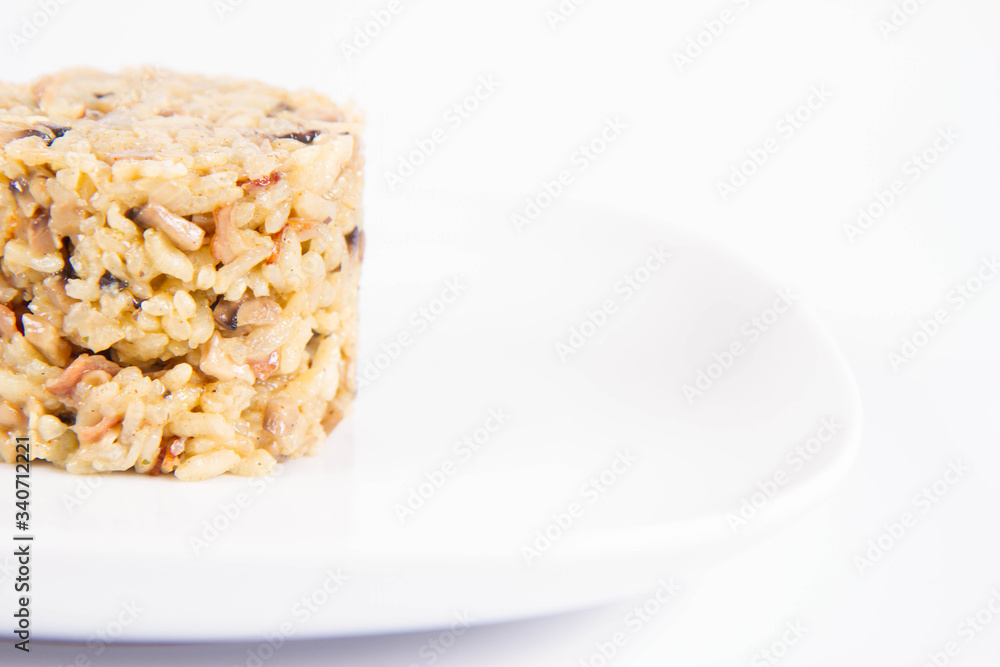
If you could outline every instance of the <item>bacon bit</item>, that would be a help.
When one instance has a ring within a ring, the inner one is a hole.
[[[226,265],[236,258],[251,248],[238,234],[231,221],[231,215],[232,205],[228,205],[215,210],[215,231],[211,244],[211,251],[214,258]]]
[[[44,387],[51,395],[62,397],[67,397],[71,395],[79,382],[85,374],[95,371],[102,371],[113,377],[122,369],[117,364],[100,355],[89,355],[83,354],[75,360],[56,377],[46,383]]]
[[[278,182],[281,178],[281,174],[277,171],[273,171],[268,176],[242,183],[241,186],[247,191],[251,193],[256,193]]]
[[[248,360],[248,364],[258,380],[265,380],[279,368],[279,354],[276,349],[264,360]]]
[[[321,222],[313,219],[297,218],[289,218],[284,226],[295,231],[299,242],[310,240],[319,236],[322,230],[332,222],[332,218],[328,218]]]
[[[300,240],[298,234],[298,230],[301,225],[296,221],[299,219],[289,219],[279,232],[269,235],[274,243],[274,249],[270,256],[265,260],[267,264],[273,265],[278,261],[280,253],[284,245],[291,244],[298,244]]]
[[[169,449],[161,467],[162,472],[168,473],[173,471],[177,466],[180,456],[184,451],[187,440],[187,438],[176,437],[169,448]]]
[[[103,434],[116,425],[122,420],[123,416],[119,415],[111,417],[105,416],[95,425],[87,427],[76,426],[75,428],[78,438],[82,443],[87,444],[92,443],[99,439]]]
[[[167,450],[167,441],[163,440],[160,445],[156,459],[147,474],[151,476],[158,476],[160,473],[163,460]]]
[[[12,339],[15,335],[20,333],[17,326],[17,317],[11,310],[0,303],[0,333],[8,340]]]
[[[159,449],[157,457],[148,473],[151,476],[157,476],[162,473],[167,473],[172,472],[176,465],[178,457],[183,451],[187,439],[176,435],[175,437],[163,440]]]

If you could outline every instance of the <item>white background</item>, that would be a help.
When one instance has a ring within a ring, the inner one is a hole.
[[[586,0],[554,27],[545,15],[559,0],[476,3],[457,0],[403,0],[391,22],[350,58],[342,48],[388,1],[334,2],[235,0],[224,14],[213,1],[51,0],[56,14],[16,51],[9,40],[45,2],[6,0],[0,13],[0,78],[21,81],[67,66],[84,64],[106,69],[145,63],[192,72],[237,74],[289,87],[313,86],[339,100],[353,98],[368,114],[367,224],[394,224],[377,220],[378,200],[394,196],[385,175],[437,126],[449,127],[446,139],[396,193],[433,191],[538,193],[611,118],[628,126],[602,157],[575,178],[565,198],[614,204],[696,232],[737,251],[795,289],[819,311],[850,359],[865,401],[865,433],[860,460],[843,489],[822,508],[746,550],[685,574],[686,592],[611,665],[753,665],[758,652],[782,637],[785,620],[798,620],[808,629],[780,665],[921,665],[954,638],[962,651],[949,665],[996,665],[1000,659],[1000,617],[967,643],[957,629],[1000,589],[1000,471],[997,372],[1000,286],[990,283],[911,362],[894,371],[886,356],[934,310],[950,307],[946,296],[1000,250],[1000,85],[1000,5],[988,0],[723,0],[662,3],[649,0]],[[437,665],[575,665],[617,626],[632,603],[583,613],[472,630]],[[430,634],[301,643],[285,647],[268,665],[424,665],[417,653]],[[81,653],[97,665],[228,665],[246,661],[246,646],[113,647],[99,656],[85,646],[39,646],[33,664],[69,664]],[[913,509],[912,496],[943,474],[954,459],[970,471],[871,568],[860,574],[854,560],[903,512]],[[843,228],[897,177],[907,189],[867,232],[850,244]],[[726,202],[716,184],[773,135],[780,149]],[[457,129],[443,121],[448,108],[474,91],[484,75],[500,82],[497,90]],[[960,137],[917,181],[904,174],[905,163],[929,146],[943,127]],[[775,125],[808,99],[812,87],[824,86],[833,96],[788,140]],[[680,69],[674,57],[726,8],[734,17],[693,62]],[[919,9],[895,33],[884,35],[878,23],[891,16],[895,2]]]

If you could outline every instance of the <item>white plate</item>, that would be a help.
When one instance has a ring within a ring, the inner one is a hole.
[[[519,235],[508,217],[523,204],[511,200],[426,198],[371,211],[363,291],[363,359],[375,362],[382,346],[406,332],[409,343],[361,393],[354,415],[336,430],[319,458],[287,462],[277,476],[262,481],[229,477],[193,484],[127,475],[77,478],[41,464],[33,465],[33,618],[35,637],[84,640],[127,619],[121,636],[130,641],[253,639],[278,632],[299,638],[447,627],[459,614],[481,623],[575,609],[646,589],[684,548],[730,545],[737,536],[726,516],[782,470],[784,482],[740,533],[749,533],[799,515],[828,495],[844,476],[858,447],[861,415],[854,382],[831,338],[799,302],[754,342],[741,329],[774,302],[778,287],[702,241],[643,224],[627,213],[560,204]],[[690,403],[681,390],[734,342],[744,342],[745,352],[705,395]],[[577,353],[563,362],[555,345],[610,298],[618,308]],[[398,517],[397,503],[450,462],[453,474],[404,525]],[[581,508],[571,527],[529,564],[522,548],[575,502]],[[844,426],[799,470],[785,458],[831,415]],[[661,247],[672,255],[629,299],[618,283]],[[476,431],[499,408],[507,422],[471,457],[453,447]],[[609,467],[621,452],[635,459],[602,494],[583,485]],[[435,310],[446,280],[458,277],[461,294],[425,329],[420,308]],[[0,490],[13,501],[12,469],[2,468]],[[334,594],[327,578],[338,570],[349,578]],[[228,526],[215,540],[203,530],[211,521]],[[191,537],[204,537],[208,547],[195,554]],[[143,610],[133,619],[122,607],[133,603]],[[4,592],[5,619],[13,596]]]

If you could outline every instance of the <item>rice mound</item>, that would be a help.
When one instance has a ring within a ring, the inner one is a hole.
[[[29,437],[33,458],[45,459],[74,473],[134,470],[153,475],[169,472],[184,480],[200,480],[228,472],[246,476],[266,475],[280,459],[313,453],[350,408],[355,391],[358,280],[363,252],[361,114],[310,91],[289,92],[256,82],[185,75],[144,68],[115,75],[86,70],[65,71],[26,85],[0,84],[0,428],[0,460],[14,462],[16,437]]]

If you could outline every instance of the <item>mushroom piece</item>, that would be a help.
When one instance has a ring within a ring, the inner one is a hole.
[[[72,349],[70,344],[60,336],[59,330],[52,324],[43,318],[26,312],[21,318],[25,339],[41,352],[44,357],[50,364],[61,367],[68,363]]]
[[[28,420],[25,416],[20,408],[6,401],[0,401],[0,426],[11,428],[25,428],[28,424]]]
[[[34,216],[29,222],[27,236],[29,249],[34,253],[38,255],[42,255],[54,252],[60,249],[60,244],[54,233],[50,228],[49,223],[50,219],[49,214],[42,212]]]
[[[21,138],[23,135],[24,129],[5,125],[0,127],[0,145],[4,145],[16,139]]]
[[[280,321],[281,307],[272,299],[268,297],[250,297],[246,296],[237,301],[220,300],[214,308],[213,312],[216,322],[224,329],[228,331],[236,331],[244,327],[276,324]]]
[[[0,145],[5,145],[10,142],[19,139],[32,136],[42,137],[48,143],[50,138],[48,134],[36,129],[26,129],[8,125],[0,126]]]
[[[167,236],[178,249],[185,251],[194,251],[201,247],[204,240],[205,233],[203,229],[194,223],[171,212],[159,204],[148,204],[137,209],[130,209],[128,217],[139,224],[157,229]]]
[[[84,211],[72,203],[63,202],[65,203],[54,204],[50,207],[48,224],[50,229],[54,232],[62,236],[69,236],[80,233],[80,225],[87,216]]]
[[[363,259],[365,244],[365,233],[359,227],[355,227],[349,234],[345,235],[345,239],[350,253],[360,261]]]
[[[33,287],[34,297],[36,300],[40,298],[50,304],[58,311],[64,314],[68,313],[70,309],[77,301],[66,295],[65,290],[65,281],[59,276],[50,276],[38,284]]]
[[[298,409],[286,400],[280,399],[272,399],[266,404],[263,425],[263,429],[277,439],[290,435],[293,431],[299,416]]]
[[[100,355],[89,355],[83,354],[75,360],[57,376],[45,383],[44,388],[52,395],[62,397],[67,397],[71,395],[79,382],[86,374],[96,371],[101,371],[113,378],[121,369],[117,364]]]
[[[323,133],[319,130],[308,130],[310,131],[298,132],[294,132],[279,136],[275,139],[293,139],[301,143],[307,144],[311,144],[316,138]]]
[[[128,284],[126,280],[118,278],[106,270],[99,279],[98,284],[101,289],[110,289],[116,293],[120,292],[128,287]]]
[[[199,213],[192,216],[192,222],[200,227],[208,234],[214,233],[215,229],[215,220],[214,215],[210,214]]]
[[[39,205],[34,201],[29,192],[29,185],[27,180],[23,176],[12,180],[8,184],[8,189],[14,197],[24,215],[30,218],[35,216],[39,209]]]
[[[51,143],[60,138],[73,128],[59,125],[51,122],[44,122],[39,124],[53,134],[52,135],[51,139],[48,140],[48,143],[51,147]]]

